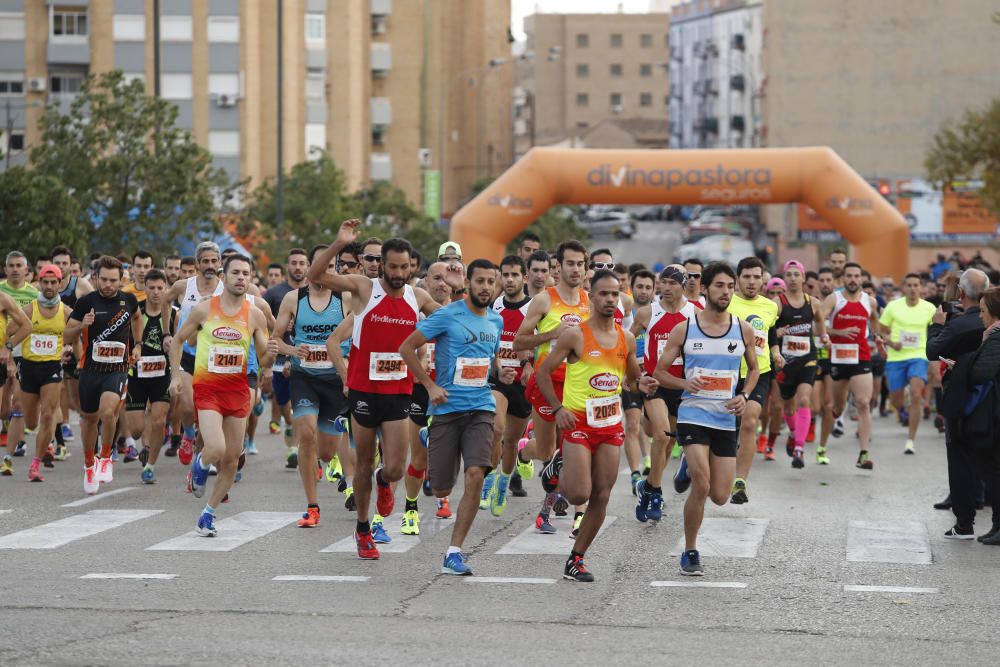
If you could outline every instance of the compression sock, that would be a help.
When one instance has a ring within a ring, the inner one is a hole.
[[[805,440],[809,427],[811,412],[808,407],[805,407],[797,409],[794,415],[794,440],[795,446],[800,448],[804,446]]]

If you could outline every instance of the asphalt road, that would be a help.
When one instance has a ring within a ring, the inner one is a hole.
[[[630,240],[620,240],[599,237],[591,239],[589,245],[593,248],[608,247],[612,252],[614,257],[625,258],[630,262],[640,262],[649,267],[655,266],[658,262],[671,263],[682,243],[682,232],[684,223],[660,221],[636,221],[636,234]]]
[[[661,524],[638,524],[624,472],[611,496],[610,521],[587,557],[597,583],[584,585],[559,578],[569,547],[569,519],[558,519],[559,534],[545,537],[528,534],[541,494],[537,479],[528,483],[529,498],[513,499],[502,519],[481,512],[466,545],[477,576],[461,578],[438,574],[451,522],[433,519],[431,498],[421,498],[423,536],[419,539],[398,536],[379,562],[360,562],[348,543],[354,525],[333,485],[322,483],[323,526],[307,531],[290,524],[304,506],[297,474],[283,469],[283,446],[278,437],[264,436],[230,502],[220,509],[219,539],[182,537],[193,529],[201,503],[182,492],[183,472],[175,458],[161,461],[157,486],[140,485],[138,463],[117,466],[116,479],[90,504],[65,507],[82,499],[79,447],[38,485],[26,482],[27,459],[17,459],[17,477],[0,479],[0,548],[5,572],[0,587],[0,665],[185,665],[208,660],[221,665],[365,664],[403,661],[407,664],[714,664],[995,664],[1000,644],[1000,549],[942,539],[953,517],[930,507],[945,494],[944,446],[927,421],[922,426],[915,456],[903,456],[903,432],[887,419],[877,419],[873,473],[856,470],[853,431],[831,443],[832,466],[813,465],[795,472],[782,452],[776,462],[755,461],[749,505],[708,508],[712,532],[701,539],[706,587],[688,588],[660,582],[689,582],[676,573],[682,499],[670,490]],[[844,586],[899,587],[889,591],[853,591]],[[324,581],[278,580],[303,576],[342,577]],[[981,515],[978,532],[988,529],[989,516]],[[233,540],[256,529],[242,545]],[[398,526],[398,511],[386,524]],[[106,578],[141,575],[161,578]]]

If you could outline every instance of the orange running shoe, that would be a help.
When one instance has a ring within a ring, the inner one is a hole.
[[[381,557],[370,533],[363,533],[355,532],[355,537],[357,548],[359,558],[367,560],[377,560]]]
[[[323,479],[324,472],[323,471],[323,467],[321,462],[318,462],[318,466],[316,471],[316,475],[317,481],[322,481]]]
[[[452,514],[450,507],[449,498],[445,497],[438,500],[438,508],[435,517],[443,519],[451,518]]]
[[[813,419],[810,423],[809,427],[805,441],[808,443],[812,443],[815,442],[815,425],[816,423]]]
[[[766,448],[767,442],[767,436],[763,434],[758,436],[757,443],[757,449],[758,453],[764,453]]]
[[[775,459],[774,452],[773,448],[766,448],[764,455],[764,459],[767,461],[774,461]]]
[[[320,512],[319,507],[308,507],[306,513],[305,512],[296,524],[300,527],[316,527],[320,525]]]

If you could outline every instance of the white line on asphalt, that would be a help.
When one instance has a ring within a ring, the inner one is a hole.
[[[162,513],[164,510],[92,510],[87,512],[10,534],[0,538],[0,549],[53,549],[64,545],[126,524]]]
[[[910,587],[890,586],[848,585],[844,585],[844,592],[870,592],[893,593],[933,594],[939,593],[939,589],[935,588]]]
[[[226,552],[280,529],[296,521],[300,515],[284,512],[245,511],[220,521],[216,525],[218,535],[211,538],[200,536],[194,531],[151,546],[146,550],[177,551],[203,551]]]
[[[696,581],[692,580],[690,581],[654,581],[649,584],[653,587],[668,587],[691,588],[718,588],[741,589],[746,588],[748,584],[740,582],[724,582]]]
[[[78,507],[93,503],[116,495],[128,492],[138,487],[131,486],[133,487],[124,487],[92,496],[88,496],[84,498],[61,505],[61,507],[68,508]]]
[[[363,576],[325,575],[280,575],[274,577],[271,581],[292,581],[315,582],[333,582],[356,583],[363,583],[368,581],[371,577]]]
[[[168,580],[176,578],[178,575],[174,574],[152,573],[89,573],[80,577],[82,579],[118,580],[119,579],[142,580],[152,579],[153,580]]]
[[[850,521],[848,526],[847,561],[916,564],[931,564],[932,557],[926,525],[919,521],[897,520],[899,521]]]
[[[573,523],[573,517],[568,515],[564,517],[552,517],[551,521],[557,529],[557,534],[538,534],[533,525],[527,528],[508,542],[495,553],[502,555],[567,555],[572,546],[572,542],[566,538],[571,534]],[[613,516],[607,516],[595,539],[599,539],[601,535],[617,518]]]
[[[513,584],[543,585],[544,584],[554,584],[558,580],[543,578],[530,578],[508,577],[481,577],[473,576],[471,577],[465,577],[464,580],[469,583]]]
[[[454,525],[453,521],[433,518],[420,523],[420,536],[403,535],[400,533],[401,525],[397,522],[387,522],[383,524],[392,541],[386,544],[376,544],[378,551],[383,554],[388,553],[405,553],[418,544],[445,529],[450,529]],[[353,534],[321,550],[320,553],[355,553],[357,548]]]
[[[698,548],[702,556],[741,558],[755,558],[765,535],[770,520],[757,518],[705,518],[698,535]],[[681,536],[670,555],[677,556],[683,552],[685,547],[684,537]]]
[[[0,515],[13,512],[13,510],[11,509],[0,509]]]

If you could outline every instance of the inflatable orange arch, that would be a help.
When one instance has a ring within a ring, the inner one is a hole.
[[[654,204],[704,205],[806,203],[832,224],[854,248],[853,258],[875,276],[891,275],[899,281],[908,269],[909,229],[902,215],[894,208],[829,147],[722,150],[615,150],[534,148],[457,213],[451,221],[450,238],[462,245],[465,258],[486,258],[499,263],[505,253],[505,246],[552,206],[563,204]]]

